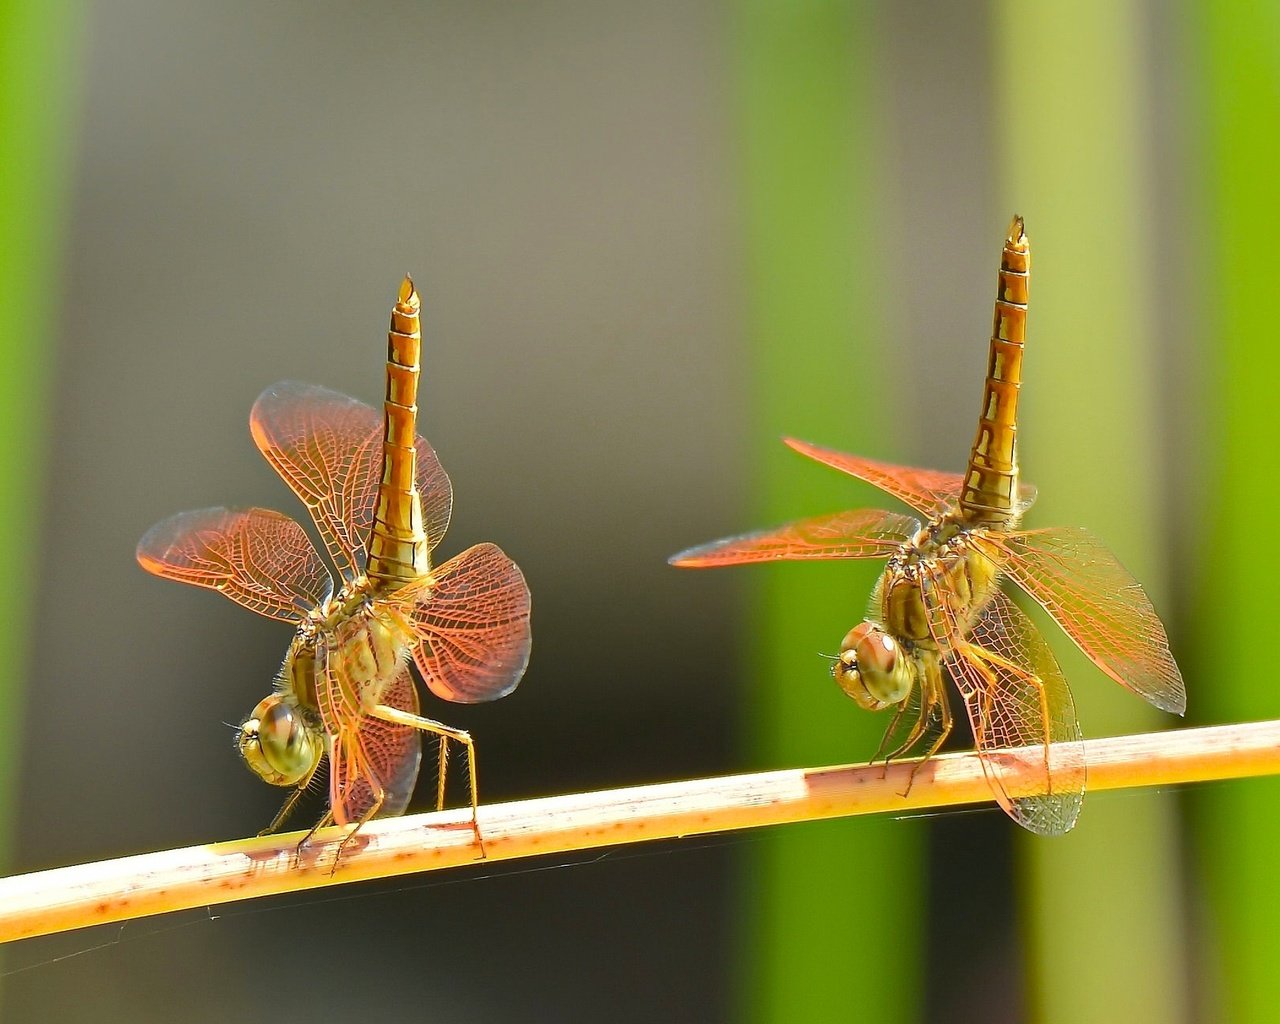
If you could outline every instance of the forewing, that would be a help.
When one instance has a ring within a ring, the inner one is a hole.
[[[932,518],[954,505],[960,497],[964,477],[960,474],[895,465],[848,454],[793,438],[784,438],[784,443],[794,450],[823,464],[867,482],[907,504],[927,518]],[[1036,500],[1036,487],[1025,483],[1018,486],[1018,514],[1026,511]]]
[[[524,672],[530,653],[530,592],[520,569],[500,548],[488,543],[474,546],[433,569],[429,577],[396,593],[422,642],[415,648],[415,659],[429,689],[440,698],[461,703],[492,701],[513,692]]]
[[[412,795],[422,756],[421,735],[415,728],[362,715],[358,720],[346,723],[333,740],[330,775],[330,800],[335,822],[340,825],[360,822],[376,808],[375,818],[393,817],[403,813]],[[420,708],[409,664],[405,663],[383,694],[382,703],[418,715]]]
[[[804,519],[775,528],[724,539],[688,549],[671,557],[669,563],[682,567],[708,567],[780,560],[859,558],[887,558],[921,527],[916,520],[903,515],[877,510],[854,510]]]
[[[958,501],[964,478],[959,474],[893,465],[845,453],[792,438],[784,438],[784,443],[796,451],[819,462],[871,484],[905,503],[927,518],[931,518]]]
[[[1070,638],[1102,671],[1158,708],[1178,714],[1185,713],[1186,697],[1184,681],[1169,649],[1166,632],[1144,590],[1102,542],[1083,528],[1055,528],[983,537],[981,542],[1002,548],[1006,556],[999,559],[1004,573],[1047,611]]]
[[[307,611],[326,600],[333,583],[305,531],[293,519],[272,510],[257,508],[241,509],[211,508],[179,513],[153,526],[138,543],[135,556],[142,567],[155,575],[219,591],[236,602],[264,616],[295,623],[301,621]]]
[[[346,577],[353,578],[365,569],[366,549],[382,467],[383,415],[366,404],[324,387],[288,380],[267,388],[254,403],[250,418],[251,433],[262,454],[308,509],[332,559]],[[421,498],[425,529],[432,549],[447,530],[452,508],[452,486],[429,443],[417,436],[416,479]]]

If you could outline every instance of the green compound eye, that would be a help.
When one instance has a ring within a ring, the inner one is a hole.
[[[261,778],[275,786],[296,785],[314,771],[321,755],[320,739],[302,720],[298,712],[277,695],[273,694],[260,702],[248,718],[241,724],[238,748],[248,767]]]
[[[864,621],[848,633],[842,642],[840,655],[833,667],[833,674],[841,688],[862,707],[869,710],[879,710],[902,701],[910,694],[913,684],[909,661],[904,655],[896,640],[880,627]]]

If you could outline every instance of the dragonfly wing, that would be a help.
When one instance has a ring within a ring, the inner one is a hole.
[[[295,623],[303,619],[307,611],[323,602],[330,594],[333,582],[302,527],[285,514],[262,508],[237,509],[211,508],[180,513],[155,524],[140,540],[135,554],[141,566],[155,575],[219,591],[232,600],[264,616]]]
[[[1032,484],[1024,482],[1020,482],[1018,488],[1018,498],[1016,506],[1017,514],[1020,516],[1026,513],[1034,504],[1038,495],[1038,490],[1036,486]]]
[[[976,660],[985,663],[984,680],[996,687],[974,700],[964,698],[988,778],[994,780],[994,788],[1010,802],[1004,807],[1021,825],[1038,834],[1057,835],[1070,831],[1078,816],[1086,783],[1085,754],[1072,694],[1054,654],[1030,619],[1004,594],[997,591],[970,635],[969,664]],[[1035,749],[1033,778],[1034,795],[1014,795],[1013,786],[1003,779],[1004,763],[995,751],[1021,746]],[[965,679],[972,682],[972,672]]]
[[[986,536],[981,542],[997,544],[1005,553],[999,560],[1006,575],[1043,607],[1081,650],[1107,675],[1162,710],[1183,714],[1186,706],[1185,684],[1169,649],[1167,634],[1143,588],[1100,540],[1083,528],[1056,528]]]
[[[784,443],[796,451],[814,460],[869,483],[903,502],[927,518],[932,518],[954,505],[959,497],[965,478],[960,474],[895,465],[841,452],[793,438],[784,438]],[[1019,513],[1024,512],[1034,503],[1037,491],[1033,485],[1019,484],[1018,501]]]
[[[858,558],[886,558],[921,528],[919,522],[907,516],[873,509],[848,511],[800,520],[780,527],[719,540],[682,551],[668,559],[671,564],[682,567],[706,567],[783,560]]]
[[[250,418],[251,433],[262,454],[308,509],[335,564],[349,579],[363,571],[382,465],[383,415],[372,407],[324,387],[287,380],[267,388],[254,403]],[[430,445],[421,437],[416,438],[416,479],[422,502],[424,526],[432,549],[447,530],[452,508],[452,485]]]
[[[998,803],[1018,823],[1036,834],[1055,835],[1069,831],[1078,815],[1085,783],[1084,753],[1072,696],[1054,656],[1029,619],[998,590],[966,638],[948,598],[941,568],[932,573],[924,590],[929,630],[941,652],[943,665],[962,695],[983,769]]]
[[[330,737],[330,804],[335,823],[341,825],[360,823],[372,812],[372,817],[392,817],[403,813],[411,797],[420,766],[422,751],[420,734],[415,728],[365,716],[340,724],[337,732]],[[383,694],[383,703],[415,714],[419,714],[419,704],[410,669],[406,662]]]
[[[784,443],[796,451],[814,460],[869,483],[905,503],[927,518],[932,517],[954,504],[960,495],[963,479],[961,475],[932,470],[898,466],[852,455],[792,438],[784,438]]]
[[[474,546],[437,567],[420,583],[412,584],[393,596],[403,604],[421,642],[415,650],[415,659],[430,691],[444,699],[461,703],[486,702],[505,696],[516,688],[526,668],[531,647],[529,589],[518,566],[497,546],[487,543]]]

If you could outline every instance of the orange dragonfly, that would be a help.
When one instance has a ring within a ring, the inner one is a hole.
[[[1003,249],[985,390],[976,437],[964,475],[885,464],[788,438],[785,443],[802,454],[873,485],[909,506],[925,520],[879,510],[856,510],[821,516],[688,549],[670,558],[676,566],[704,567],[779,560],[888,558],[888,562],[874,589],[869,616],[845,635],[831,671],[839,685],[859,706],[871,710],[896,708],[877,756],[892,760],[915,750],[924,760],[936,753],[953,727],[943,679],[948,676],[961,694],[986,776],[998,803],[1017,823],[1037,834],[1052,835],[1068,832],[1077,819],[1085,784],[1085,759],[1073,699],[1055,657],[1031,621],[1000,588],[1008,579],[1039,604],[1104,673],[1160,709],[1182,715],[1186,701],[1183,680],[1169,650],[1165,631],[1143,589],[1102,543],[1083,528],[1017,529],[1020,519],[1036,498],[1035,488],[1019,480],[1016,431],[1031,253],[1021,217],[1014,217]],[[1034,783],[1003,753],[1018,747],[1033,749]]]
[[[452,485],[430,445],[415,432],[421,344],[419,295],[406,276],[391,315],[383,412],[323,387],[288,380],[265,389],[253,406],[249,427],[259,450],[308,509],[330,560],[327,565],[297,521],[267,508],[213,508],[181,513],[156,524],[139,542],[136,555],[143,568],[156,575],[216,590],[257,613],[295,625],[296,631],[271,693],[239,727],[237,747],[249,768],[270,784],[296,787],[266,832],[280,827],[327,757],[329,764],[329,810],[319,824],[360,825],[375,817],[403,813],[420,770],[422,732],[438,738],[437,808],[443,806],[448,742],[462,743],[468,756],[472,827],[479,841],[474,743],[468,733],[422,716],[410,664],[415,662],[430,692],[461,704],[496,700],[516,689],[530,652],[530,593],[519,567],[494,544],[479,544],[436,566],[431,555],[451,521]]]

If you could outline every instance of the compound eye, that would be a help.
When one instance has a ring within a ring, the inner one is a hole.
[[[258,729],[258,738],[263,750],[269,761],[281,766],[290,759],[291,753],[296,750],[301,742],[301,728],[293,709],[281,701],[268,708],[259,718]]]
[[[866,672],[888,676],[892,675],[896,667],[900,649],[892,636],[882,631],[869,632],[858,640],[855,650],[858,662]]]
[[[249,718],[241,725],[238,748],[250,769],[272,785],[294,785],[313,773],[321,755],[318,739],[301,719],[297,711],[276,694],[262,700]]]
[[[864,621],[854,627],[846,634],[841,643],[841,657],[843,658],[845,654],[855,652],[859,644],[873,629],[872,623]]]
[[[840,657],[833,670],[842,687],[862,706],[876,710],[902,701],[910,694],[914,679],[911,662],[895,638],[875,622],[865,621],[849,631],[843,642]]]

